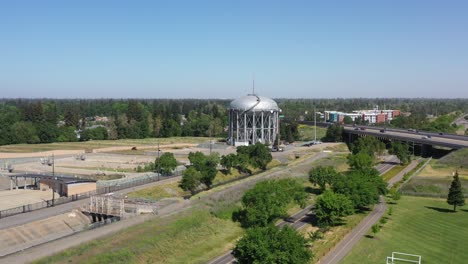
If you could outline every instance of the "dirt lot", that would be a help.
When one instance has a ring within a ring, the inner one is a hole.
[[[17,190],[11,190],[0,191],[0,210],[18,207],[27,204],[31,204],[40,202],[52,199],[52,193],[49,189],[49,191],[29,190],[24,190],[21,189]],[[56,193],[56,197],[60,196]]]

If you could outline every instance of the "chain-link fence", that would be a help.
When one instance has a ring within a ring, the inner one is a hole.
[[[159,175],[156,173],[149,174],[132,178],[128,178],[116,180],[101,182],[103,183],[98,182],[97,189],[94,191],[77,194],[66,197],[60,197],[56,199],[52,200],[48,200],[40,202],[3,210],[0,210],[0,219],[6,217],[29,212],[44,208],[50,207],[74,201],[88,198],[93,195],[99,195],[109,193],[150,183],[159,181],[165,179],[175,177],[182,175],[182,170],[176,170],[172,175],[166,176]],[[105,182],[110,182],[105,184]]]

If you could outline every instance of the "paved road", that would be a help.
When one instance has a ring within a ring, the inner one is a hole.
[[[310,216],[311,211],[314,207],[315,205],[313,204],[309,205],[303,209],[293,215],[289,217],[285,220],[283,220],[276,224],[276,226],[281,227],[288,225],[292,226],[295,229],[299,229],[306,225],[307,224],[311,222],[307,221]],[[216,258],[208,263],[209,264],[219,264],[234,263],[235,259],[233,255],[232,256],[232,251],[228,251],[223,255]]]
[[[314,208],[314,205],[309,205],[309,206],[288,218],[278,223],[277,226],[281,227],[285,225],[290,225],[297,230],[310,223],[311,210]],[[399,161],[395,156],[389,156],[384,162],[376,166],[376,170],[377,169],[381,175],[394,167]],[[209,262],[209,264],[223,264],[234,263],[235,259],[231,250],[222,255]],[[379,219],[386,209],[386,206],[381,197],[381,201],[377,207],[376,205],[377,210],[375,209],[366,219],[373,215],[372,221],[376,216],[376,220],[374,222],[368,221],[373,223]],[[365,233],[371,227],[366,225],[362,228],[368,228],[363,231]],[[345,254],[349,251],[345,251]]]
[[[387,208],[383,197],[381,195],[380,200],[378,205],[374,207],[374,210],[355,227],[350,234],[349,234],[331,251],[317,263],[324,264],[336,264],[344,258],[356,243],[363,237],[373,224],[379,220],[385,212]]]
[[[368,127],[364,130],[354,130],[357,128],[351,127],[344,127],[344,130],[349,133],[358,134],[365,134],[380,137],[387,138],[391,138],[399,140],[410,141],[421,144],[425,144],[460,149],[458,148],[463,148],[468,147],[468,137],[464,136],[448,135],[441,135],[422,131],[418,133],[406,131],[390,129],[385,132],[380,132],[381,128]],[[431,138],[422,138],[426,135],[431,135]]]
[[[403,179],[405,173],[409,172],[417,166],[419,162],[417,160],[413,160],[410,164],[395,176],[391,179],[388,182],[388,188],[390,188],[396,183]]]
[[[394,155],[390,155],[392,156],[387,156],[384,162],[381,163],[375,167],[379,172],[381,175],[386,173],[386,172],[390,170],[396,165],[400,162],[398,158]]]
[[[317,263],[324,264],[336,264],[340,262],[351,250],[353,246],[359,242],[359,241],[366,233],[371,227],[374,224],[382,217],[386,210],[386,205],[383,197],[381,195],[379,203],[370,214],[366,218],[362,220],[360,224],[353,229],[351,233],[346,236],[339,244]],[[408,166],[391,179],[389,180],[388,185],[389,189],[395,183],[399,181],[403,178],[404,174],[412,169],[417,166],[418,162],[413,160]],[[378,170],[382,173],[383,175],[382,171]]]

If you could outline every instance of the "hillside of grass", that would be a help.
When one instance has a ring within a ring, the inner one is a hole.
[[[454,151],[453,151],[447,155],[439,159],[436,164],[439,165],[443,165],[457,167],[463,167],[468,168],[468,148],[463,148],[465,149],[461,149]]]
[[[465,263],[468,258],[468,224],[468,207],[466,206],[456,213],[451,212],[452,207],[443,199],[424,198],[403,196],[396,206],[394,205],[393,214],[389,217],[388,222],[383,225],[380,232],[373,239],[371,234],[361,240],[344,259],[341,263],[346,264],[353,264],[358,263],[365,264],[386,263],[386,257],[391,255],[393,251],[421,255],[423,264],[458,263]]]
[[[56,255],[33,262],[37,264],[48,263],[87,263],[91,264],[122,263],[205,263],[227,250],[237,238],[242,235],[243,231],[239,225],[231,221],[218,218],[205,211],[193,211],[190,215],[176,216],[166,219],[157,219],[123,230],[117,234],[70,249]]]

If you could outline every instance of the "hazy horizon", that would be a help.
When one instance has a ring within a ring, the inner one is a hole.
[[[333,1],[237,1],[233,2],[215,1],[141,1],[137,3],[109,1],[83,1],[75,2],[53,1],[20,1],[0,3],[0,35],[4,41],[0,42],[0,98],[93,99],[234,99],[252,92],[252,76],[255,75],[255,93],[275,99],[418,98],[463,99],[468,97],[468,39],[466,32],[468,22],[468,1],[397,1],[385,2],[364,0],[351,2]]]

